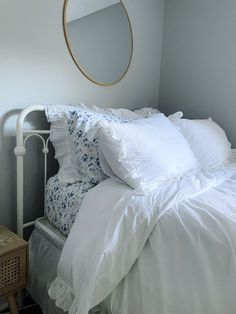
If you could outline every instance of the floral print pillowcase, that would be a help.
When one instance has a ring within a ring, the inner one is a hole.
[[[104,122],[115,122],[124,123],[129,121],[128,119],[106,114],[83,110],[69,110],[66,115],[67,122],[69,133],[72,139],[78,164],[78,168],[80,172],[82,178],[95,185],[101,182],[107,177],[104,173],[100,165],[99,154],[98,135],[97,137],[96,131],[92,137],[91,132],[100,124]]]

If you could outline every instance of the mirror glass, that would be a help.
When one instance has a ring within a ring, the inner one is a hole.
[[[124,76],[128,69],[132,56],[133,42],[131,26],[124,4],[120,1],[114,0],[66,0],[64,4],[63,23],[66,42],[71,55],[74,61],[83,74],[92,81],[101,85],[112,85],[119,81]]]

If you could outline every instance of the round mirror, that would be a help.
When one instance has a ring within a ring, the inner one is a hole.
[[[131,61],[133,48],[133,42],[132,31],[128,15],[123,3],[118,0],[65,0],[63,12],[63,25],[66,42],[70,53],[75,63],[85,76],[93,82],[104,86],[113,85],[123,78],[128,70]]]

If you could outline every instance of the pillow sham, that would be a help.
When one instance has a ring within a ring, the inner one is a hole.
[[[105,124],[100,128],[99,135],[99,147],[101,151],[101,155],[105,158],[105,163],[101,163],[103,170],[107,175],[111,174],[106,165],[108,164],[113,173],[120,179],[141,193],[155,189],[159,184],[169,180],[175,179],[181,176],[187,172],[197,168],[197,162],[186,140],[182,135],[163,114],[156,114],[149,118],[132,121],[122,124],[115,123]]]
[[[104,180],[106,177],[100,165],[99,157],[99,153],[98,138],[97,132],[92,133],[96,128],[97,124],[114,122],[123,123],[129,121],[122,118],[110,115],[97,113],[90,111],[78,111],[74,110],[67,113],[67,123],[69,132],[73,142],[76,156],[80,171],[81,176],[85,178],[89,183],[97,184]]]
[[[50,139],[55,149],[55,157],[58,161],[59,165],[58,178],[62,183],[73,183],[81,179],[81,175],[86,175],[85,166],[83,171],[81,171],[81,157],[77,158],[76,150],[73,139],[70,135],[67,123],[71,124],[71,112],[91,112],[113,117],[113,116],[121,119],[137,119],[148,116],[158,111],[159,110],[147,107],[140,109],[136,112],[126,109],[121,108],[117,109],[111,108],[102,108],[95,106],[90,107],[83,104],[77,105],[45,105],[45,110],[48,121],[51,123],[50,132]],[[100,182],[101,177],[97,180],[92,179],[92,181],[96,181]],[[83,123],[83,119],[81,116],[80,123]],[[76,148],[79,141],[75,141]],[[76,132],[71,130],[75,137]],[[94,160],[94,153],[92,157],[91,161]],[[93,127],[94,123],[90,126]],[[87,157],[84,158],[88,161]],[[89,171],[89,177],[91,171]],[[97,167],[94,168],[98,170]]]
[[[216,168],[226,164],[231,153],[231,144],[228,140],[225,131],[216,123],[210,118],[208,119],[197,120],[181,119],[171,119],[172,123],[178,128],[187,140],[193,152],[201,167],[202,168]]]

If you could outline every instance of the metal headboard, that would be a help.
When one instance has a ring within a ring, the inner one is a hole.
[[[25,118],[32,112],[39,111],[45,111],[44,105],[35,105],[26,108],[20,113],[17,120],[16,129],[16,146],[14,150],[17,160],[17,234],[23,238],[23,234],[24,228],[34,225],[35,221],[31,221],[24,224],[24,199],[23,195],[24,191],[24,156],[26,152],[26,144],[27,140],[31,137],[37,137],[41,139],[43,146],[42,152],[44,155],[44,190],[45,192],[47,177],[47,156],[49,152],[48,143],[49,145],[49,138],[50,130],[25,130],[24,127]],[[45,139],[42,135],[48,135]]]

